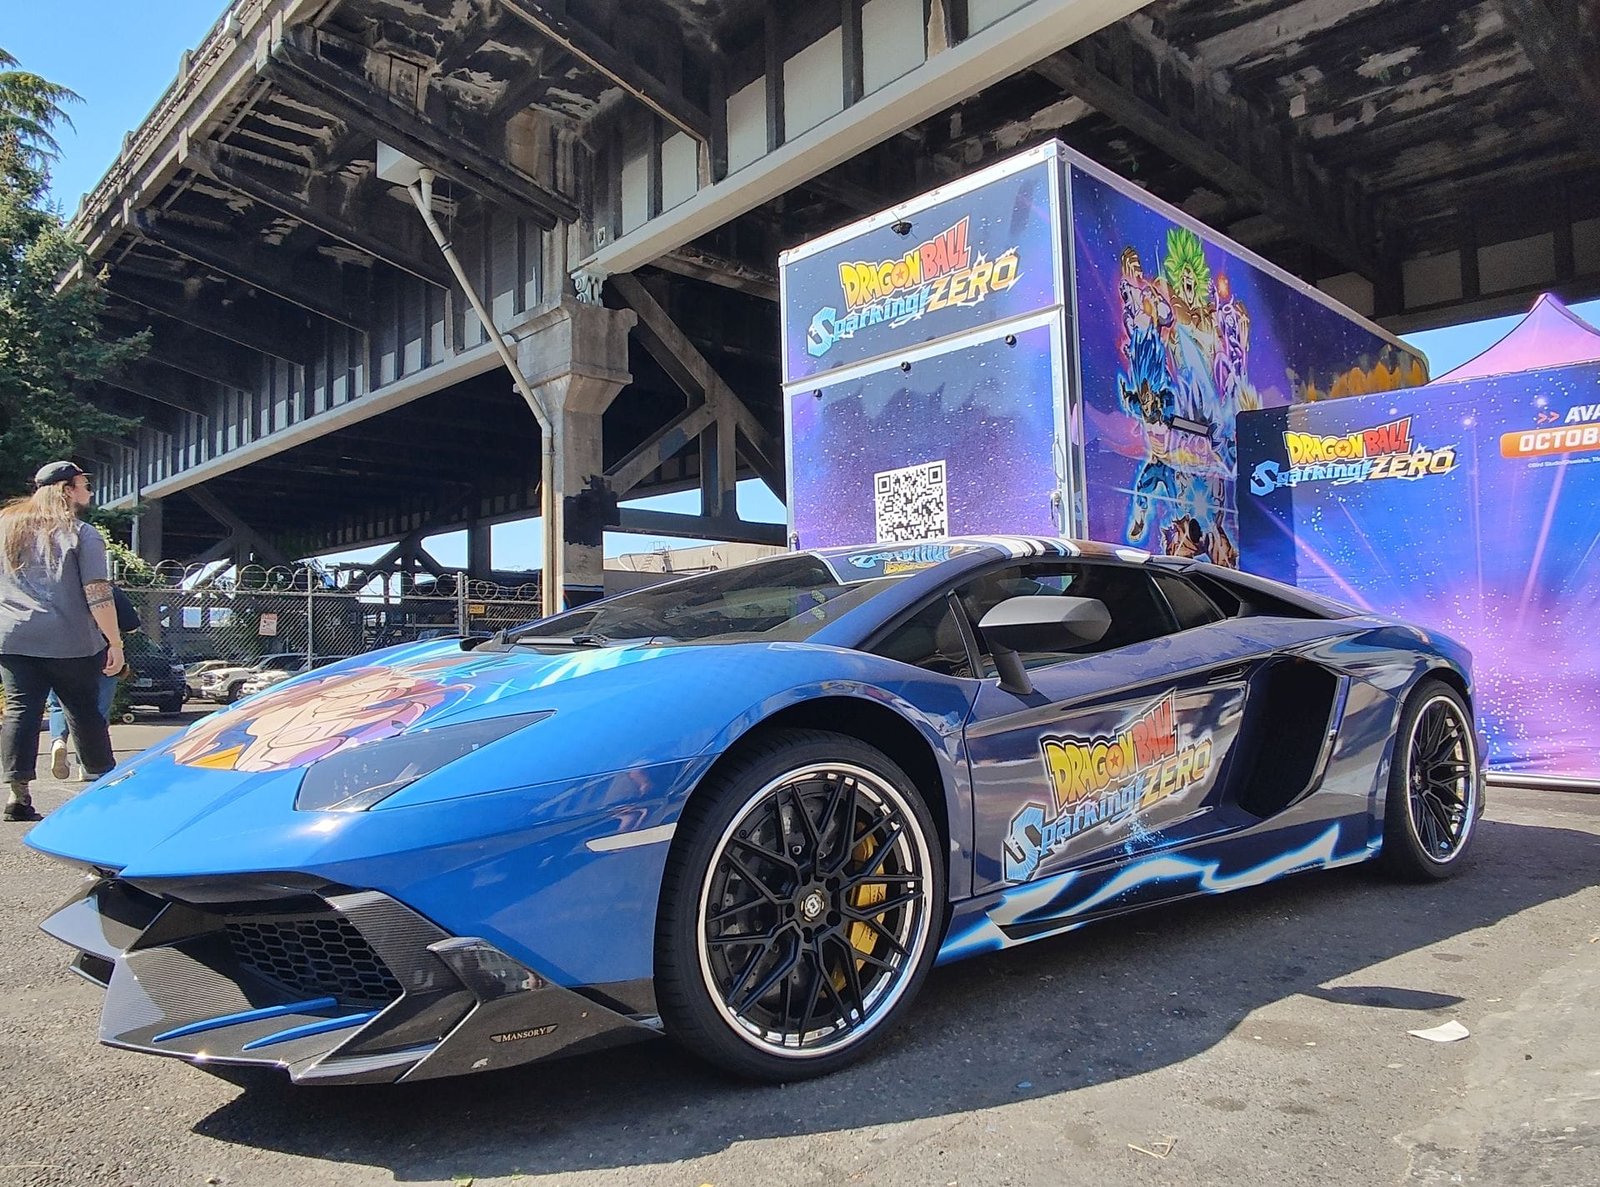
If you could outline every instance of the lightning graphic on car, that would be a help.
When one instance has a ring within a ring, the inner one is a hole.
[[[1076,902],[1065,901],[1070,888],[1085,877],[1080,871],[1070,871],[1004,892],[983,916],[948,937],[940,950],[939,963],[1009,947],[1021,941],[1008,935],[1005,929],[1025,919],[1030,923],[1056,923],[1051,932],[1068,932],[1091,921],[1081,917],[1133,890],[1152,883],[1193,880],[1197,892],[1215,894],[1257,885],[1287,874],[1304,870],[1332,868],[1368,859],[1373,853],[1367,845],[1341,855],[1338,846],[1341,828],[1336,823],[1307,844],[1234,873],[1220,873],[1221,860],[1203,860],[1170,855],[1153,856],[1131,864]]]

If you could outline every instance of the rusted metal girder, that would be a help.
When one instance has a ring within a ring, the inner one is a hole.
[[[188,374],[142,363],[131,363],[122,368],[119,372],[102,380],[103,384],[168,407],[203,416],[209,415],[209,411],[192,390],[192,379]]]
[[[187,229],[146,209],[135,214],[135,225],[142,236],[218,275],[230,277],[330,321],[366,333],[368,321],[355,302],[346,298],[335,265],[329,264],[323,277],[308,276],[306,267],[282,259],[282,254],[240,244],[236,237],[209,235]]]
[[[712,137],[712,120],[709,114],[687,98],[682,92],[663,81],[580,22],[559,13],[553,5],[535,0],[497,0],[506,11],[623,89],[663,119],[703,144],[709,144]]]
[[[779,296],[777,278],[771,271],[743,261],[705,251],[691,244],[654,260],[654,266],[664,271],[706,282],[775,303]]]
[[[286,215],[322,234],[437,287],[449,288],[452,282],[449,272],[434,259],[417,256],[350,221],[328,211],[316,208],[302,198],[283,189],[262,176],[224,161],[215,147],[205,144],[193,144],[184,164],[221,185],[262,205]]]
[[[376,141],[382,140],[447,179],[511,211],[517,212],[547,231],[560,222],[576,222],[580,212],[574,202],[518,170],[515,166],[447,130],[418,110],[405,108],[371,85],[365,77],[322,58],[316,51],[314,30],[303,28],[287,30],[258,69],[261,75],[285,91],[317,107],[350,128],[363,130]]]
[[[1037,63],[1033,71],[1080,99],[1243,203],[1256,207],[1298,238],[1366,278],[1376,281],[1384,270],[1379,244],[1384,228],[1370,199],[1351,181],[1325,175],[1291,133],[1258,120],[1246,102],[1215,87],[1209,80],[1189,78],[1170,50],[1140,41],[1119,25]],[[1220,129],[1227,135],[1203,135],[1194,128]],[[1135,62],[1141,55],[1146,59],[1144,70]]]
[[[785,488],[781,443],[772,436],[636,277],[626,274],[611,277],[609,283],[639,317],[635,332],[639,341],[681,389],[692,397],[701,396],[720,419],[732,420],[738,451],[773,492],[781,497]]]
[[[1500,0],[1500,7],[1504,10],[1519,45],[1579,140],[1600,157],[1600,46],[1594,41],[1600,30],[1585,30],[1580,24],[1577,6],[1567,0]]]
[[[217,308],[215,303],[202,302],[177,292],[165,283],[127,274],[126,269],[116,268],[105,283],[105,290],[118,300],[182,324],[212,337],[297,364],[309,362],[314,349],[308,319],[297,311],[291,317],[303,325],[284,324],[286,319],[271,317],[276,310],[261,310],[257,316],[237,310],[232,316]]]

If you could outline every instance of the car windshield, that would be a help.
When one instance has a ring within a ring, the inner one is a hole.
[[[902,578],[894,576],[844,583],[819,556],[797,553],[655,586],[547,618],[516,632],[516,638],[531,643],[559,640],[583,644],[646,639],[687,642],[721,638],[799,641],[805,639],[846,611],[889,589]]]

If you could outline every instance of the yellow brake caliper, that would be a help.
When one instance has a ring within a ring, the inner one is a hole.
[[[858,911],[881,903],[888,897],[888,888],[886,884],[879,883],[859,886],[849,893],[849,904]],[[877,934],[869,924],[858,921],[852,923],[849,930],[849,939],[853,948],[868,955],[873,953],[878,940]],[[852,860],[859,865],[865,865],[875,853],[878,842],[870,837],[864,837],[855,847],[852,853]],[[845,988],[845,978],[842,972],[834,973],[833,980],[835,989],[841,991]],[[866,962],[859,959],[856,963],[858,972]]]

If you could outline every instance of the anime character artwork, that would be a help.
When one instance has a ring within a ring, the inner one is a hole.
[[[259,772],[307,765],[346,747],[399,735],[425,717],[475,694],[482,696],[486,680],[496,680],[505,658],[465,654],[434,658],[410,664],[369,667],[307,679],[272,691],[259,701],[246,702],[240,708],[216,714],[196,724],[172,752],[179,764],[214,769]]]
[[[1171,227],[1167,231],[1160,269],[1148,275],[1137,249],[1129,244],[1121,251],[1118,293],[1121,305],[1120,374],[1118,378],[1121,407],[1139,425],[1144,451],[1133,478],[1127,539],[1156,551],[1201,555],[1221,564],[1238,563],[1226,522],[1236,454],[1235,417],[1239,406],[1255,399],[1247,377],[1249,316],[1233,295],[1225,273],[1212,274],[1201,239],[1187,228]]]

